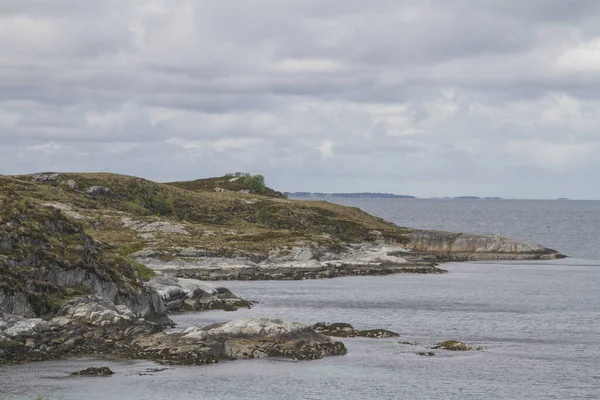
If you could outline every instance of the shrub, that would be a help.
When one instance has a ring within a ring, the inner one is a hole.
[[[265,180],[263,175],[251,175],[242,177],[241,182],[245,187],[253,192],[258,193],[264,193],[266,188],[265,185]]]
[[[19,203],[18,205],[18,209],[21,213],[25,213],[28,207],[27,201],[26,199],[22,199]]]

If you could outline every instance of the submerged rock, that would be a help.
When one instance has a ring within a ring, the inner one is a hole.
[[[481,347],[473,347],[469,346],[462,342],[454,340],[448,340],[450,341],[445,341],[437,344],[431,348],[436,349],[454,351],[463,351],[480,350],[484,349]]]
[[[430,357],[435,356],[435,353],[433,352],[418,352],[415,354],[422,356]]]
[[[107,367],[92,367],[76,372],[74,372],[70,375],[79,376],[97,377],[102,376],[110,376],[114,374],[114,372]]]
[[[361,330],[356,330],[352,325],[345,323],[334,323],[330,324],[328,323],[320,322],[312,326],[313,329],[318,332],[328,336],[341,337],[356,337],[379,338],[388,338],[401,336],[399,334],[385,329]]]

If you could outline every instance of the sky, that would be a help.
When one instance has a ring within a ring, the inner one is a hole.
[[[600,199],[600,1],[594,0],[251,0],[92,0],[1,0],[0,5],[0,173],[5,175],[47,171],[106,171],[134,175],[158,181],[189,180],[239,171],[264,174],[268,185],[282,191],[359,192],[388,192],[422,197],[472,195],[523,198],[568,198]]]

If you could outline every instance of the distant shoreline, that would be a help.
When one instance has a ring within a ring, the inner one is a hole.
[[[431,200],[536,200],[559,201],[569,201],[574,199],[567,198],[545,199],[531,199],[511,198],[495,197],[488,196],[484,197],[474,196],[457,196],[453,197],[449,196],[439,197],[420,197],[408,195],[401,195],[385,193],[330,193],[308,192],[288,192],[286,193],[289,197],[296,198],[365,198],[388,199],[408,199]],[[588,200],[586,199],[578,199],[581,200]]]

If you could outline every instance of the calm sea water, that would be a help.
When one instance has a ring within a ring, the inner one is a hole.
[[[460,399],[600,399],[600,258],[598,250],[600,202],[577,202],[339,199],[402,225],[470,232],[498,233],[541,243],[574,256],[566,260],[522,263],[517,262],[459,263],[444,265],[451,273],[442,275],[398,275],[382,277],[355,277],[313,281],[285,282],[229,282],[223,283],[243,297],[261,302],[252,309],[229,313],[220,311],[179,315],[175,320],[182,326],[227,321],[239,316],[272,317],[301,322],[334,321],[349,322],[360,328],[386,328],[402,333],[401,339],[343,339],[349,350],[348,355],[307,362],[296,362],[271,359],[228,362],[202,367],[174,367],[162,372],[148,373],[155,365],[149,362],[84,359],[0,367],[0,398],[15,399],[35,398],[40,393],[46,399]],[[456,338],[473,345],[485,347],[486,351],[459,353],[436,351],[435,357],[423,357],[416,354],[439,341]],[[71,378],[68,373],[90,366],[108,365],[116,374],[109,378]],[[399,344],[400,340],[414,342],[415,346]]]

